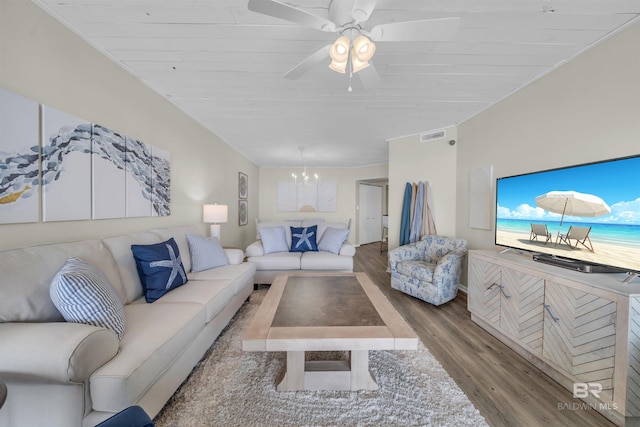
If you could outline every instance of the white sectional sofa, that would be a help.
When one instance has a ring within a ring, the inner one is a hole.
[[[316,219],[308,219],[306,220],[267,221],[257,223],[258,235],[258,240],[250,245],[246,250],[247,261],[256,265],[255,284],[271,284],[278,273],[296,271],[318,271],[353,272],[353,258],[356,248],[347,241],[349,228],[349,223],[339,223],[327,222]],[[317,226],[315,236],[319,251],[291,252],[292,244],[292,238],[291,227],[305,228]],[[281,228],[285,231],[286,247],[282,246],[276,252],[269,252],[269,246],[274,246],[263,242],[265,229]],[[330,245],[322,245],[327,230],[331,233],[337,230],[344,230],[345,237],[343,241],[335,241]]]
[[[200,234],[198,228],[186,226],[157,230],[102,239],[44,245],[0,252],[0,377],[7,384],[8,398],[0,413],[0,426],[93,426],[130,405],[140,405],[151,417],[155,416],[191,371],[253,290],[255,264],[243,262],[244,254],[239,250],[225,250],[231,264],[207,270],[187,273],[188,282],[151,303],[146,302],[131,249],[132,244],[154,244],[175,238],[186,273],[190,271],[191,261],[187,234]],[[124,335],[120,341],[115,333],[107,329],[85,324],[65,322],[50,296],[50,284],[59,269],[72,257],[79,257],[102,270],[123,302],[126,322]]]

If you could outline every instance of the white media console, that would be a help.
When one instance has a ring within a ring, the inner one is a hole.
[[[468,307],[473,321],[495,336],[586,403],[619,426],[640,425],[640,284],[635,281],[625,281],[627,274],[582,273],[533,261],[530,255],[512,252],[499,253],[489,250],[471,250],[468,261]]]

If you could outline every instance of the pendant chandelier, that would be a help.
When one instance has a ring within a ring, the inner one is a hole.
[[[300,182],[298,182],[298,174],[292,172],[291,176],[294,184],[301,184],[306,186],[312,184],[316,185],[318,183],[319,175],[315,172],[312,178],[308,172],[307,174],[307,160],[304,155],[304,147],[299,147],[300,152],[303,163],[303,171],[300,177]]]

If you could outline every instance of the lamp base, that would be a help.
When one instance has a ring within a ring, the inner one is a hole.
[[[210,227],[210,235],[211,237],[215,237],[220,241],[221,232],[221,228],[220,224],[211,224]]]

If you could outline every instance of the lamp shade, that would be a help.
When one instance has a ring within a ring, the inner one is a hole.
[[[228,205],[209,204],[203,205],[203,222],[208,223],[226,223],[228,220]]]

